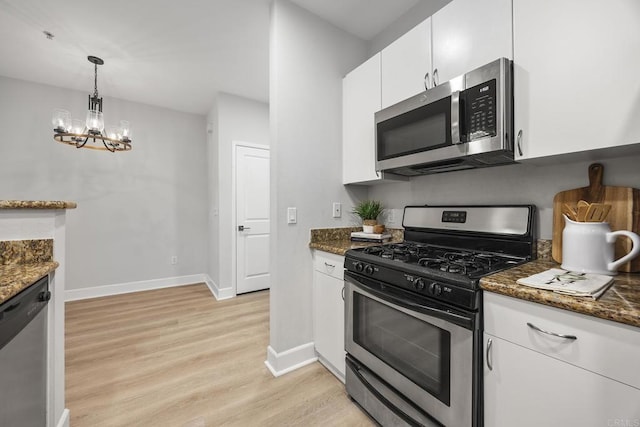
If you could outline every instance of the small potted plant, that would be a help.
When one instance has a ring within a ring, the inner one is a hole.
[[[360,217],[363,221],[363,231],[366,233],[374,233],[374,228],[377,224],[377,218],[384,210],[382,203],[378,201],[372,200],[366,200],[358,203],[353,209],[353,213]]]

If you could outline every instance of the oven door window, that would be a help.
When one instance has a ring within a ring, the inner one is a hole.
[[[452,144],[451,133],[451,96],[425,105],[377,124],[377,154],[378,160],[383,160],[433,149]]]
[[[353,294],[353,341],[399,372],[446,405],[450,405],[450,332],[437,327],[358,293]]]

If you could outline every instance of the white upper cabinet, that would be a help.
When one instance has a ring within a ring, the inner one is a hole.
[[[375,131],[374,116],[375,112],[380,110],[381,89],[380,80],[380,54],[378,53],[343,78],[343,184],[360,183],[379,180],[380,176],[375,169]]]
[[[381,51],[381,58],[382,100],[381,107],[385,108],[426,90],[425,81],[431,80],[431,18],[428,18],[395,41]]]
[[[514,0],[514,54],[515,132],[521,131],[520,148],[515,148],[517,160],[533,159],[604,148],[640,143],[640,0],[560,0]]]
[[[382,100],[381,107],[385,108],[419,93],[438,84],[449,80],[501,57],[512,59],[513,55],[512,34],[512,0],[454,0],[431,17],[427,19],[382,50],[381,65]]]
[[[486,64],[501,57],[512,59],[513,55],[512,40],[512,0],[454,0],[432,16],[433,73],[436,83],[442,83]]]

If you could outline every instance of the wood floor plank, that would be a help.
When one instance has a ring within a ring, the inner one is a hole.
[[[71,427],[167,426],[188,427],[242,426],[374,426],[373,422],[349,399],[342,384],[321,365],[315,363],[275,379],[264,364],[269,338],[269,292],[265,291],[243,295],[227,300],[215,301],[205,284],[185,286],[66,303],[66,405],[71,411]]]

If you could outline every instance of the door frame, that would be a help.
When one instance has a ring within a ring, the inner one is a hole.
[[[232,266],[231,277],[232,282],[233,296],[237,296],[237,236],[238,238],[237,229],[237,180],[236,176],[237,156],[237,148],[242,147],[266,150],[270,153],[270,146],[266,145],[233,140],[232,143],[232,165],[231,194],[232,198],[231,215],[231,224],[233,232],[233,236],[231,244],[232,248],[231,259]],[[269,187],[271,190],[271,179]]]

